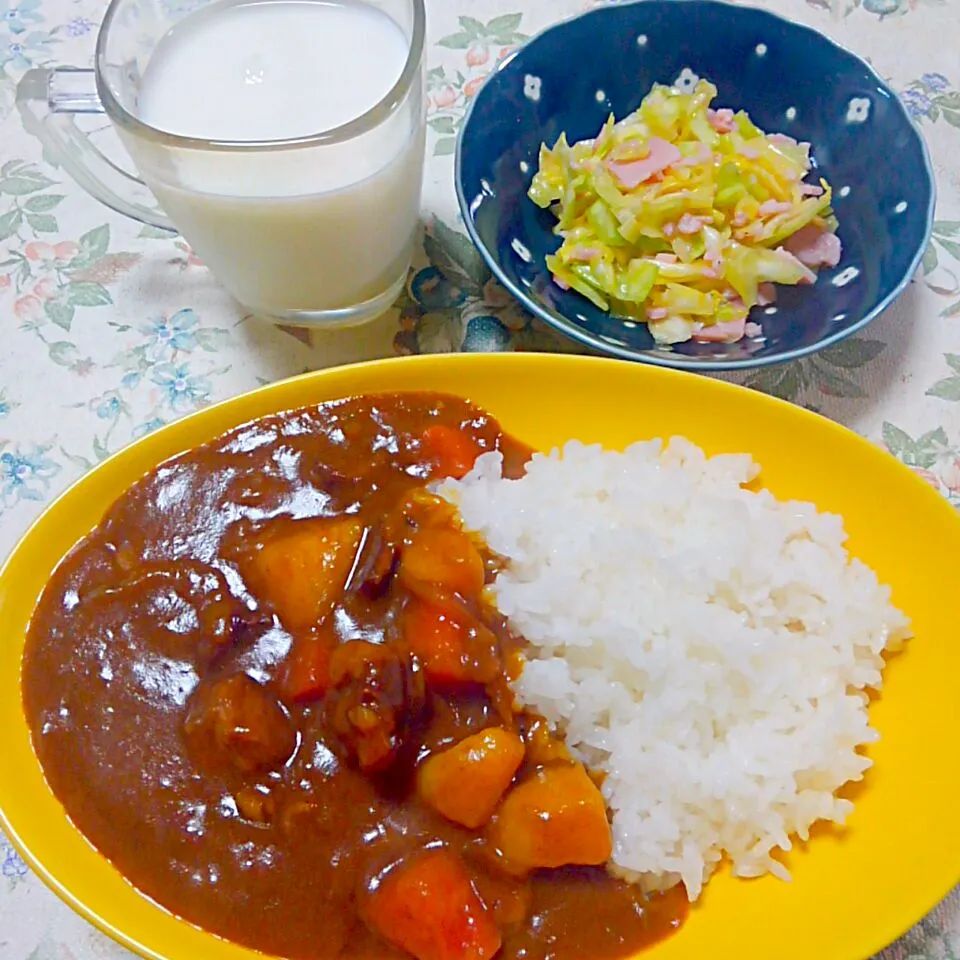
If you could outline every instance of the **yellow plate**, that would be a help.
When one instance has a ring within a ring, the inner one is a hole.
[[[913,620],[916,638],[888,668],[882,697],[870,710],[881,737],[865,787],[855,790],[856,810],[845,832],[826,831],[787,858],[794,882],[716,877],[680,934],[644,954],[650,960],[864,960],[921,918],[960,878],[960,771],[957,749],[960,661],[956,616],[960,584],[960,518],[932,489],[879,449],[825,419],[754,392],[692,375],[594,358],[535,355],[459,355],[393,360],[325,371],[278,383],[195,414],[135,443],[90,472],[45,512],[0,571],[0,728],[3,732],[0,822],[37,873],[71,906],[113,937],[147,957],[171,960],[252,960],[260,955],[221,941],[178,920],[137,893],[75,830],[45,783],[31,744],[19,697],[19,669],[25,630],[35,601],[59,559],[133,481],[159,462],[252,418],[311,403],[373,391],[429,389],[465,395],[497,416],[509,432],[542,449],[573,437],[617,447],[639,438],[682,433],[711,452],[748,451],[761,462],[765,484],[778,496],[808,499],[844,516],[854,553],[875,568]]]

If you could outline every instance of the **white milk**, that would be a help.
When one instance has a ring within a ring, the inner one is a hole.
[[[299,311],[338,310],[392,294],[406,267],[415,234],[423,156],[422,88],[417,80],[406,102],[377,128],[341,144],[233,151],[168,149],[161,151],[128,134],[124,141],[163,207],[210,269],[251,309],[280,316]],[[258,3],[217,1],[177,23],[161,40],[147,66],[139,92],[138,117],[157,129],[204,140],[243,142],[308,137],[352,121],[379,103],[401,77],[410,45],[397,23],[373,6],[312,0],[272,0]]]

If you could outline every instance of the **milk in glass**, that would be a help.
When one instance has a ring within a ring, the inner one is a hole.
[[[141,80],[138,108],[140,120],[159,130],[207,141],[197,150],[182,145],[161,157],[141,151],[134,140],[123,138],[164,208],[209,267],[249,308],[278,316],[299,311],[337,311],[393,294],[404,271],[414,239],[423,155],[422,90],[416,89],[384,122],[346,140],[307,149],[210,150],[209,141],[228,143],[301,139],[350,123],[378,104],[392,90],[402,74],[411,47],[400,26],[374,5],[316,0],[274,0],[270,3],[217,0],[177,23],[158,43]]]

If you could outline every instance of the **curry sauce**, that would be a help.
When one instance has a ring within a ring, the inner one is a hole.
[[[263,418],[161,465],[126,492],[56,570],[33,617],[23,664],[24,705],[45,775],[76,826],[142,892],[185,920],[238,943],[296,960],[410,958],[442,960],[625,958],[679,926],[687,909],[681,892],[650,897],[606,874],[610,829],[598,786],[540,720],[515,706],[508,683],[524,647],[483,593],[501,562],[459,529],[451,507],[427,491],[429,481],[466,472],[480,452],[500,450],[508,475],[520,475],[530,451],[466,401],[437,394],[359,397]]]

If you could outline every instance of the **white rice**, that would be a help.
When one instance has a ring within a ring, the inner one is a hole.
[[[880,687],[884,652],[901,648],[909,625],[871,569],[846,554],[842,519],[806,503],[777,501],[769,492],[742,488],[759,470],[748,455],[706,456],[683,438],[663,447],[659,441],[634,444],[622,454],[573,442],[547,456],[535,455],[523,480],[501,480],[500,454],[484,454],[464,481],[441,484],[441,493],[459,506],[465,524],[510,562],[492,587],[499,608],[530,643],[529,661],[515,687],[518,697],[558,727],[577,756],[606,775],[603,790],[612,815],[615,871],[654,890],[683,882],[692,901],[725,855],[738,876],[789,875],[773,855],[821,819],[843,824],[854,805],[833,795],[844,783],[861,779],[870,762],[856,748],[878,738],[868,724],[866,688]]]

